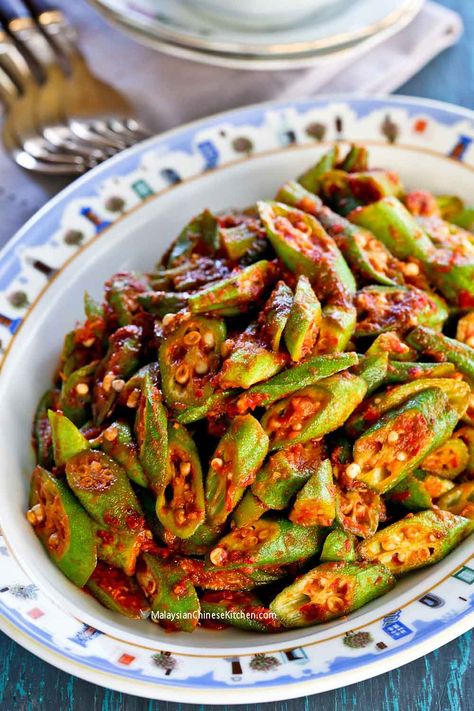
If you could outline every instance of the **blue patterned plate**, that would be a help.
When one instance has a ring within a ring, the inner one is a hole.
[[[247,107],[191,124],[154,138],[127,151],[87,174],[49,203],[6,246],[0,256],[0,331],[1,355],[0,401],[4,415],[0,432],[0,520],[4,536],[0,541],[1,567],[0,596],[1,628],[20,644],[59,668],[98,684],[145,697],[204,703],[236,703],[284,699],[331,689],[368,678],[408,662],[436,648],[472,627],[474,614],[474,559],[472,541],[468,540],[442,562],[400,582],[396,590],[346,618],[323,626],[271,636],[202,630],[193,635],[167,634],[153,624],[120,619],[68,583],[49,561],[24,518],[31,459],[28,430],[35,402],[49,380],[63,335],[80,316],[83,289],[99,294],[103,282],[113,271],[130,268],[147,269],[153,264],[187,218],[206,206],[215,209],[248,204],[258,197],[272,196],[279,184],[311,163],[333,140],[361,140],[370,147],[373,163],[397,169],[409,187],[426,187],[437,192],[455,191],[472,202],[474,187],[474,114],[456,107],[410,98],[373,99],[332,97]]]

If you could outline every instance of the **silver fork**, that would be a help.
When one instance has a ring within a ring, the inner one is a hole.
[[[86,140],[94,139],[96,133],[123,147],[144,139],[150,135],[146,128],[136,119],[130,103],[119,92],[93,74],[79,48],[75,29],[69,22],[62,11],[49,4],[46,0],[24,0],[26,4],[46,36],[65,62],[69,72],[69,78],[64,99],[65,110],[71,128],[77,135]]]

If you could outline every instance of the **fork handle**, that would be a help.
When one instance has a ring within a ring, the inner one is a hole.
[[[34,18],[39,19],[41,15],[48,13],[59,13],[61,12],[57,5],[53,3],[48,2],[44,0],[24,0],[24,4],[28,9]]]

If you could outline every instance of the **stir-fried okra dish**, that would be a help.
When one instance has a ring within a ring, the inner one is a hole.
[[[37,464],[32,475],[28,519],[52,561],[74,583],[110,609],[136,619],[147,613],[167,630],[192,631],[198,624],[216,629],[228,625],[265,633],[322,623],[347,614],[392,589],[401,576],[439,561],[470,534],[474,526],[474,237],[474,212],[457,197],[406,190],[397,173],[369,166],[366,148],[354,145],[344,154],[335,146],[296,181],[284,183],[273,200],[217,214],[205,210],[187,224],[157,266],[148,273],[117,273],[107,281],[102,304],[85,295],[85,320],[66,336],[52,387],[42,396],[33,422]]]

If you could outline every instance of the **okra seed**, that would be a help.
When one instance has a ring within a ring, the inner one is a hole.
[[[394,431],[390,432],[387,438],[387,441],[390,443],[394,443],[399,440],[399,436],[398,432]]]
[[[211,551],[210,556],[211,563],[216,566],[220,566],[224,564],[227,558],[227,553],[225,549],[221,547],[217,547]]]
[[[58,548],[60,540],[59,539],[59,535],[55,532],[54,532],[49,536],[48,541],[48,547],[54,550]]]
[[[181,462],[179,467],[181,476],[186,476],[190,474],[191,470],[191,463],[189,462]]]
[[[384,541],[381,543],[383,550],[388,551],[390,551],[395,550],[396,546],[395,542],[391,540],[386,540],[388,541]]]
[[[40,503],[36,503],[31,509],[27,511],[26,517],[30,524],[37,525],[41,523],[44,519],[44,511],[42,506]]]
[[[86,395],[89,391],[89,387],[87,383],[78,383],[75,388],[78,395],[82,396]]]
[[[118,432],[116,427],[110,427],[104,431],[103,435],[106,440],[111,442],[112,441],[116,439],[118,435]]]
[[[83,341],[82,345],[87,348],[91,347],[94,343],[95,341],[95,337],[91,337]]]
[[[206,347],[211,348],[215,345],[215,340],[213,334],[210,332],[206,332],[203,336],[203,340]]]
[[[214,469],[221,469],[223,465],[223,461],[222,458],[218,457],[216,457],[212,459],[211,463],[211,467]]]
[[[114,375],[110,373],[107,373],[104,378],[102,385],[105,392],[109,392],[112,386],[113,381],[114,379]]]
[[[207,361],[200,359],[202,360],[198,360],[194,368],[195,372],[199,375],[203,375],[207,373],[209,369],[209,365]]]
[[[136,407],[137,407],[138,402],[140,397],[140,390],[136,389],[134,389],[130,394],[127,400],[126,405],[127,407],[132,409]]]
[[[406,560],[407,554],[405,553],[398,552],[397,555],[397,557],[400,563],[402,563]]]
[[[185,345],[190,346],[197,345],[201,339],[201,334],[196,330],[192,330],[184,336],[183,341]]]
[[[165,315],[162,320],[162,325],[165,327],[169,325],[174,320],[175,316],[174,314],[170,313],[169,313]]]
[[[268,529],[263,529],[258,532],[258,539],[261,541],[265,540],[269,537],[270,533]]]
[[[466,344],[472,348],[474,348],[474,336],[470,336],[466,341]]]
[[[360,475],[361,471],[361,466],[355,462],[349,464],[346,470],[346,474],[352,479],[358,478],[356,477]]]
[[[125,385],[125,381],[123,379],[117,378],[112,381],[112,387],[115,392],[121,392],[123,389]]]
[[[401,462],[406,460],[407,458],[407,454],[404,452],[400,452],[396,455],[396,459]]]
[[[420,271],[419,267],[416,263],[412,262],[408,262],[404,267],[404,271],[406,276],[414,276],[418,275]]]
[[[301,424],[303,423],[296,423],[292,426],[292,430],[294,431],[298,431],[302,430],[303,425]]]
[[[190,377],[190,368],[185,364],[181,364],[176,371],[175,375],[175,379],[178,383],[183,385],[187,383]]]

